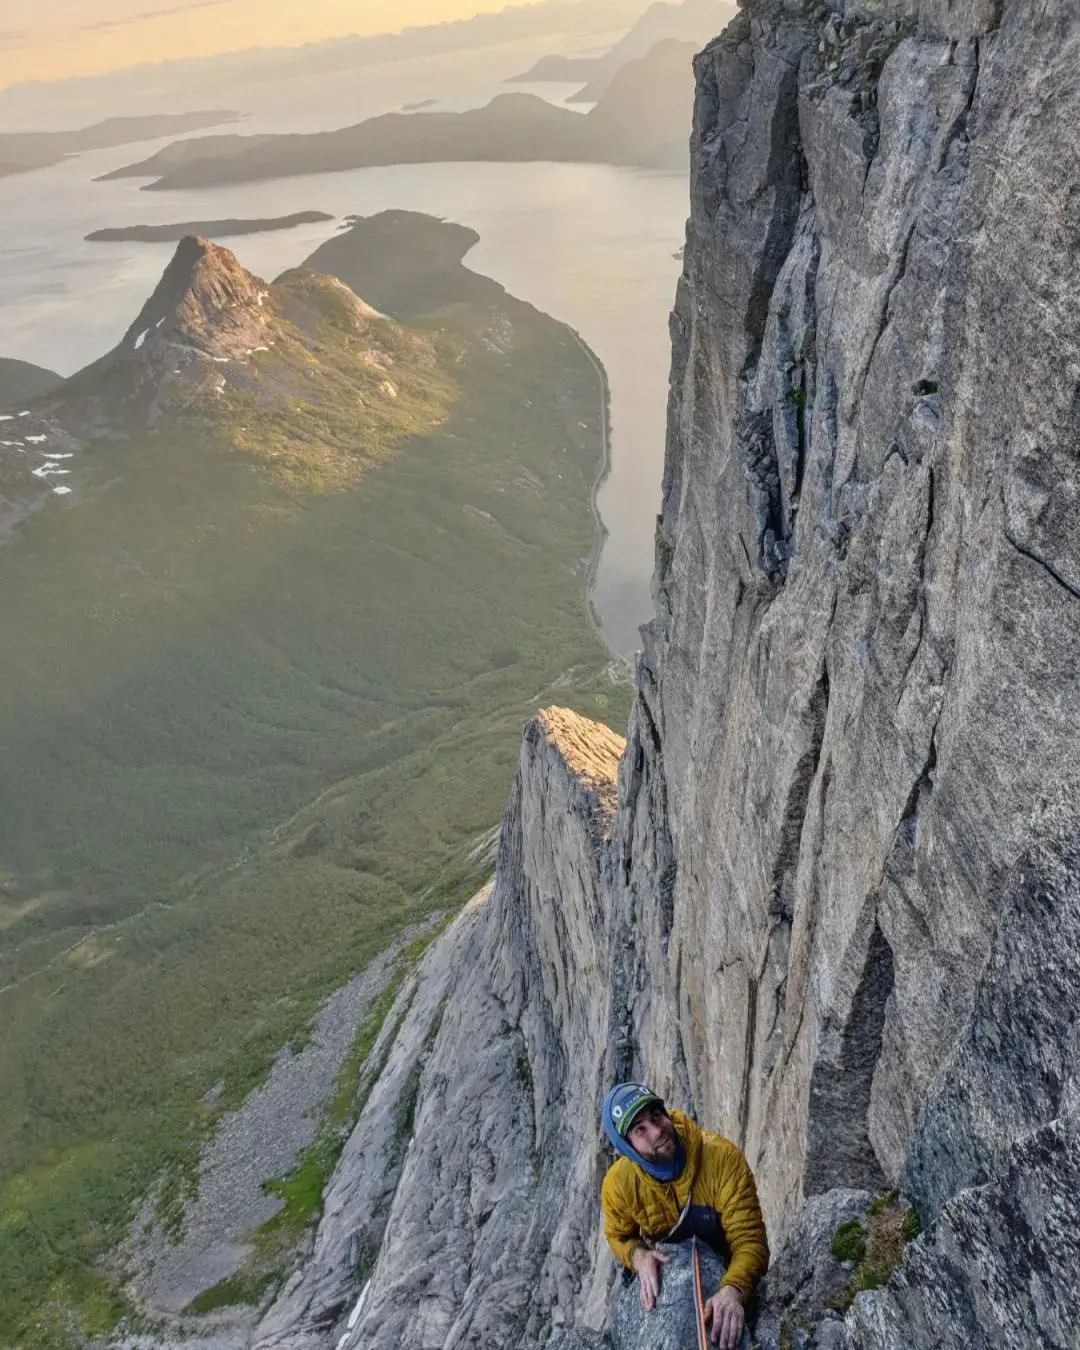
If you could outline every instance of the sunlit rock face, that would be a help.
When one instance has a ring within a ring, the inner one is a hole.
[[[1080,1060],[1077,900],[1080,637],[1080,296],[1076,274],[1080,17],[1070,0],[907,0],[820,4],[757,0],[698,59],[686,262],[675,305],[669,434],[654,588],[658,615],[646,631],[628,740],[551,712],[529,726],[504,826],[496,891],[433,951],[390,1058],[331,1188],[313,1262],[273,1312],[262,1345],[583,1346],[603,1331],[613,1272],[597,1235],[597,1107],[610,1078],[637,1074],[744,1147],[757,1174],[774,1248],[852,1196],[903,1187],[924,1225],[886,1289],[860,1293],[846,1319],[819,1323],[819,1344],[873,1350],[943,1346],[1073,1347],[1080,1318],[1076,1213]],[[392,1137],[405,1099],[412,1145]],[[788,1248],[783,1287],[802,1287]]]

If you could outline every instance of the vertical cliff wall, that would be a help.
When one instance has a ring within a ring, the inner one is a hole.
[[[643,769],[668,807],[651,830],[667,860],[661,873],[631,848],[626,871],[642,902],[670,908],[669,954],[661,974],[674,1007],[641,1028],[645,1063],[687,1063],[695,1107],[743,1143],[758,1171],[772,1231],[782,1234],[805,1197],[836,1187],[905,1184],[928,1222],[961,1190],[1007,1174],[1009,1147],[1037,1128],[1052,1128],[1063,1158],[1075,1133],[1078,968],[1072,955],[1075,800],[1080,597],[1076,228],[1079,15],[1071,3],[754,4],[700,58],[687,264],[673,317],[674,367],[663,512],[657,537],[656,620],[647,636],[639,711]],[[984,1197],[1006,1247],[1041,1246],[1046,1290],[1035,1296],[1014,1265],[1004,1324],[1035,1345],[1064,1344],[1064,1244],[1034,1213],[1004,1226]],[[927,1325],[902,1344],[954,1344]]]
[[[886,1291],[860,1295],[842,1333],[849,1347],[1075,1347],[1080,1016],[1077,781],[1080,660],[1080,214],[1080,16],[1071,0],[756,1],[699,58],[686,262],[672,320],[674,358],[663,507],[657,535],[656,610],[638,666],[638,696],[613,798],[616,746],[608,733],[555,712],[530,727],[504,827],[496,893],[439,944],[389,1060],[383,1106],[373,1097],[330,1191],[315,1260],[274,1311],[266,1344],[437,1347],[542,1344],[558,1328],[600,1326],[611,1271],[596,1236],[597,1104],[610,1076],[638,1072],[744,1146],[755,1168],[775,1244],[816,1196],[903,1185],[926,1227]],[[390,1147],[404,1081],[414,1104]],[[349,1328],[350,1304],[370,1274],[370,1290]]]
[[[781,1228],[804,1193],[900,1178],[926,1095],[971,1010],[1007,894],[1009,872],[1034,835],[1037,805],[1074,778],[1077,629],[1076,301],[1067,277],[1075,262],[1077,16],[1072,5],[973,5],[848,5],[846,18],[804,6],[759,3],[700,58],[688,264],[673,317],[675,355],[670,433],[656,582],[658,613],[646,650],[654,775],[665,780],[675,884],[671,941],[684,1050],[698,1107],[739,1136],[760,1168],[768,1215]]]

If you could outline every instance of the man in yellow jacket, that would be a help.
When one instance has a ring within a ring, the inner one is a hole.
[[[694,1236],[713,1247],[727,1266],[719,1288],[705,1303],[705,1318],[712,1340],[723,1350],[736,1350],[744,1329],[744,1302],[769,1265],[767,1239],[753,1175],[743,1153],[731,1141],[703,1129],[678,1110],[668,1111],[662,1099],[643,1084],[623,1083],[613,1088],[605,1100],[602,1117],[605,1133],[619,1156],[604,1178],[601,1197],[606,1239],[623,1266],[637,1273],[643,1307],[651,1310],[659,1292],[660,1266],[667,1258],[652,1248],[657,1242],[679,1242]]]

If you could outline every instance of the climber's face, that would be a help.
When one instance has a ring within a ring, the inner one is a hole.
[[[676,1151],[676,1138],[674,1126],[670,1118],[660,1106],[653,1105],[643,1108],[635,1118],[626,1136],[633,1148],[649,1162],[667,1162],[674,1158]]]

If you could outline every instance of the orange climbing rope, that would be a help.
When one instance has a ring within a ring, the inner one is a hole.
[[[692,1244],[692,1253],[696,1318],[698,1338],[698,1350],[709,1350],[704,1317],[701,1272],[697,1237],[693,1236],[691,1240]]]

